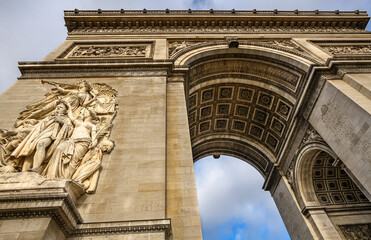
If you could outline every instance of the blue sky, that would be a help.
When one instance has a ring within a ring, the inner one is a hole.
[[[202,226],[204,239],[232,239],[234,240],[247,239],[283,240],[290,239],[270,193],[262,190],[264,179],[251,165],[238,159],[226,156],[221,156],[218,160],[210,156],[197,161],[194,165],[196,174],[196,179]]]
[[[292,10],[296,9],[303,10],[354,10],[359,9],[371,12],[370,0],[309,0],[305,1],[289,0],[166,0],[159,1],[151,0],[103,0],[4,0],[0,0],[0,28],[1,34],[0,43],[0,93],[6,90],[20,75],[17,66],[17,61],[39,61],[65,40],[67,31],[64,25],[63,10],[80,9],[92,10],[100,8],[105,10],[118,9],[167,9],[211,9],[229,10],[233,8],[239,10],[253,9],[264,10]],[[289,239],[279,214],[269,193],[262,191],[263,179],[258,172],[245,162],[235,159],[223,156],[219,159],[205,158],[195,163],[195,168],[203,231],[205,240],[228,239]],[[371,30],[370,23],[367,29]]]

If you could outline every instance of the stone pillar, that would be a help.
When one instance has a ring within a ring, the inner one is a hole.
[[[189,131],[185,98],[184,91],[184,87],[182,82],[169,82],[167,85],[167,195],[167,205],[166,209],[167,213],[166,217],[171,218],[172,228],[172,239],[189,239],[191,240],[202,239],[201,224],[200,220],[196,186],[194,172],[193,161]]]
[[[337,231],[335,227],[329,218],[326,212],[322,209],[311,209],[313,210],[308,210],[308,214],[314,223],[321,235],[323,239],[334,240],[340,240],[342,239]]]
[[[282,177],[276,188],[272,194],[272,196],[283,220],[291,239],[309,240],[315,239],[316,234],[314,230],[313,230],[309,221],[301,212],[298,204],[295,199],[296,199],[294,194],[289,185],[285,177]]]
[[[355,181],[364,192],[367,197],[371,199],[371,168],[371,148],[369,140],[371,139],[371,129],[369,125],[371,120],[370,115],[371,110],[369,103],[370,101],[367,88],[368,84],[358,88],[354,88],[346,82],[340,79],[326,82],[320,95],[309,119],[310,123],[342,161],[350,171],[357,181]],[[365,80],[371,81],[371,74],[353,76],[352,77],[357,79],[362,83],[366,82]]]

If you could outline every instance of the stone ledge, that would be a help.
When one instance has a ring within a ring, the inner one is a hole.
[[[27,218],[47,216],[53,218],[66,235],[70,234],[78,223],[82,223],[82,218],[77,209],[75,203],[78,198],[84,194],[84,190],[82,186],[73,181],[65,179],[47,179],[34,172],[23,172],[19,173],[4,173],[0,175],[0,219]]]
[[[87,235],[108,234],[114,234],[121,233],[125,234],[129,233],[160,232],[165,232],[166,236],[169,236],[171,233],[171,219],[159,219],[157,220],[149,220],[129,221],[115,222],[93,223],[87,223],[79,224],[76,228],[72,235],[75,236]]]
[[[167,237],[171,234],[171,224],[170,219],[164,219],[132,221],[84,223],[82,218],[75,205],[77,199],[82,196],[85,192],[82,186],[75,182],[67,179],[47,179],[34,172],[22,172],[20,173],[6,173],[0,174],[0,219],[11,219],[49,217],[55,220],[57,224],[67,237],[103,234],[116,234],[120,233],[124,234],[135,233],[160,232],[164,232]]]

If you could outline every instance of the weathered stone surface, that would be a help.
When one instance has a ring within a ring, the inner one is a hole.
[[[84,96],[97,103],[112,104],[93,108],[97,116],[115,119],[107,125],[106,138],[115,142],[104,156],[104,146],[98,144],[80,156],[72,151],[71,156],[77,156],[76,171],[70,176],[59,174],[48,178],[27,170],[48,164],[49,159],[36,156],[39,152],[26,141],[24,145],[32,164],[27,165],[24,159],[14,160],[14,151],[23,140],[16,137],[18,133],[28,136],[28,129],[16,132],[1,130],[0,216],[0,239],[26,239],[31,236],[41,239],[136,239],[140,240],[161,239],[202,239],[201,227],[194,174],[193,161],[208,155],[227,155],[237,157],[253,165],[265,178],[264,189],[271,192],[292,239],[339,239],[370,223],[371,196],[370,175],[370,91],[371,74],[370,33],[364,30],[369,17],[362,11],[349,12],[213,11],[81,11],[65,11],[68,39],[40,62],[23,62],[19,64],[22,75],[18,81],[0,96],[0,129],[12,130],[15,119],[48,119],[57,124],[57,119],[79,121],[84,126],[77,131],[77,124],[71,124],[71,135],[62,140],[86,138],[93,143],[103,119],[85,122],[73,118],[85,113],[67,114],[75,103],[69,98],[79,99]],[[76,91],[70,95],[51,93],[51,87],[44,83],[57,82],[64,92],[82,78],[92,86],[93,90]],[[40,112],[45,106],[38,102],[48,94],[67,102],[58,113]],[[104,102],[94,91],[94,85],[111,87],[112,93]],[[53,162],[62,167],[69,162],[62,156],[52,158]],[[51,145],[41,143],[38,149],[51,149]],[[12,148],[8,143],[13,140],[21,140]],[[86,105],[78,103],[78,108],[87,109]],[[38,124],[30,121],[31,129]],[[89,190],[92,184],[96,192]],[[57,141],[50,136],[50,142]]]

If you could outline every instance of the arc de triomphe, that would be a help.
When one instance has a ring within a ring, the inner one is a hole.
[[[0,239],[167,239],[202,239],[193,165],[194,161],[209,155],[229,155],[250,163],[265,179],[263,189],[271,193],[292,239],[371,239],[371,221],[371,128],[371,35],[365,28],[369,20],[367,12],[281,11],[194,11],[190,10],[136,11],[80,11],[64,11],[68,38],[40,62],[19,62],[20,78],[0,96]]]

